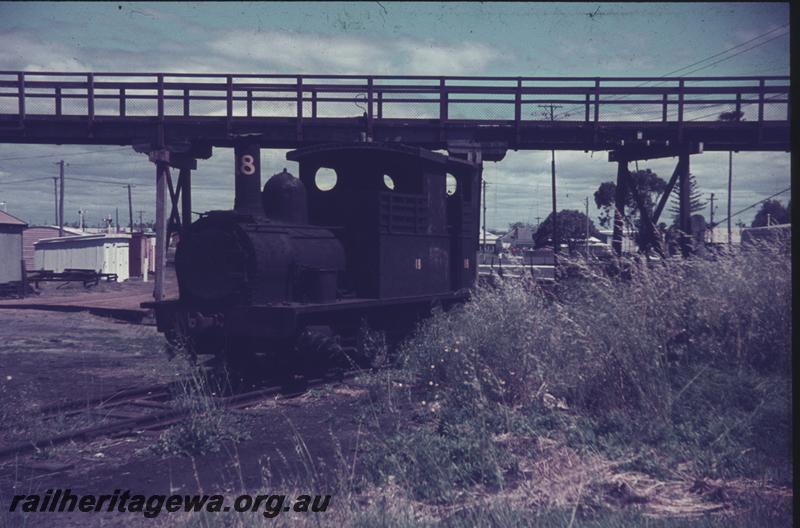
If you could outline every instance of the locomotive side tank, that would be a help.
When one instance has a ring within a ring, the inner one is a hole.
[[[202,310],[240,305],[258,305],[296,301],[332,301],[336,299],[337,275],[346,269],[343,247],[330,230],[308,224],[305,206],[305,191],[303,183],[284,170],[268,181],[263,190],[264,214],[244,214],[233,211],[212,211],[194,223],[177,248],[175,262],[181,300]]]

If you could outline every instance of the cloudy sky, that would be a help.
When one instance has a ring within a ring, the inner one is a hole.
[[[219,72],[224,73],[320,73],[551,76],[661,76],[677,70],[676,75],[789,75],[789,4],[753,3],[562,3],[377,3],[22,3],[0,2],[0,70]],[[57,160],[67,161],[65,217],[76,222],[81,208],[92,225],[118,208],[122,220],[127,217],[126,183],[133,183],[134,209],[150,221],[154,215],[154,170],[142,155],[120,147],[6,145],[0,145],[0,200],[8,211],[32,223],[53,223],[53,175],[57,175]],[[501,228],[516,220],[533,222],[547,215],[550,201],[550,152],[510,152],[502,162],[485,164],[489,228]],[[734,155],[734,212],[790,186],[789,153],[740,153]],[[559,208],[584,209],[584,198],[590,196],[590,215],[598,214],[591,196],[600,183],[614,178],[615,170],[604,152],[557,152]],[[200,161],[193,188],[195,211],[232,207],[233,161],[230,149],[215,149],[213,159]],[[692,170],[704,195],[715,193],[723,217],[727,198],[727,153],[706,153],[692,157]],[[262,151],[263,178],[286,167],[293,172],[295,164],[284,159],[285,151]],[[676,160],[667,159],[641,163],[668,180]],[[755,208],[737,218],[750,223]]]

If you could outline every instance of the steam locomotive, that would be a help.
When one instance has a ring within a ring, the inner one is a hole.
[[[479,219],[481,163],[403,145],[362,142],[311,146],[289,152],[286,158],[299,163],[299,179],[285,170],[271,177],[260,190],[258,147],[237,147],[236,194],[234,210],[206,212],[183,233],[174,258],[180,298],[152,303],[159,330],[195,354],[213,355],[238,372],[252,370],[259,357],[272,369],[311,370],[345,359],[369,362],[372,358],[363,341],[368,332],[377,332],[394,342],[410,331],[419,319],[464,300],[476,279]]]

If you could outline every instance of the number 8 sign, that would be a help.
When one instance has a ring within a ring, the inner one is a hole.
[[[254,157],[249,154],[247,154],[240,157],[240,169],[243,174],[250,176],[256,173],[256,169]]]

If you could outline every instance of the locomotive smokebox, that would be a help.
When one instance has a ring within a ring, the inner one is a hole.
[[[308,224],[307,197],[305,186],[301,180],[295,177],[284,168],[282,172],[273,175],[264,186],[262,197],[263,210],[267,217],[277,222],[296,224]]]
[[[259,198],[261,184],[260,161],[260,149],[258,145],[248,144],[236,144],[234,149],[235,165],[235,187],[234,210],[239,213],[261,216],[263,214]]]

